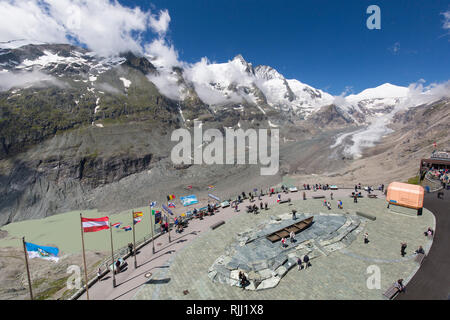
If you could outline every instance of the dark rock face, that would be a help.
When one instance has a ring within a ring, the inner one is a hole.
[[[346,126],[354,122],[337,107],[333,105],[323,107],[323,108],[316,113],[311,116],[309,120],[316,125],[322,128],[331,127],[337,127]]]
[[[0,225],[31,218],[43,217],[64,211],[89,207],[89,201],[84,202],[91,190],[110,183],[116,182],[130,175],[144,171],[150,167],[152,159],[152,154],[147,154],[140,157],[124,156],[105,158],[84,157],[77,159],[56,158],[43,161],[36,161],[15,163],[9,175],[0,175],[0,198]]]
[[[139,57],[134,54],[130,52],[127,53],[122,56],[127,59],[126,60],[125,65],[136,69],[144,73],[145,74],[157,74],[157,71],[154,65],[144,57]]]

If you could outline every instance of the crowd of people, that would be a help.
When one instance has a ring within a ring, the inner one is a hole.
[[[427,173],[428,177],[435,180],[439,180],[442,184],[445,189],[450,182],[450,170],[448,169],[437,169],[431,168]]]

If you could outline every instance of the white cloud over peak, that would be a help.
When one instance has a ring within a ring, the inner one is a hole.
[[[2,0],[0,4],[0,42],[6,42],[12,40],[22,39],[52,43],[65,43],[84,44],[91,50],[102,56],[116,55],[121,52],[128,51],[143,53],[142,39],[144,34],[150,30],[155,30],[159,35],[167,31],[170,20],[168,10],[160,11],[159,18],[148,11],[143,11],[139,7],[131,8],[122,5],[116,0],[97,0],[93,1],[77,0]]]
[[[180,66],[184,64],[179,61],[178,53],[175,49],[173,45],[169,44],[164,38],[158,38],[153,41],[149,44],[145,45],[145,53],[150,59],[154,65],[158,68],[167,68],[171,69],[174,66]]]
[[[161,35],[164,35],[168,30],[169,25],[171,20],[168,10],[161,10],[159,13],[159,17],[154,15],[150,15],[150,26],[154,31],[155,32]]]
[[[67,42],[65,35],[65,28],[61,25],[52,17],[46,14],[38,1],[10,1],[0,1],[0,42],[4,42],[12,40],[16,40],[27,39],[35,41],[38,40],[44,42],[56,42],[63,43]]]

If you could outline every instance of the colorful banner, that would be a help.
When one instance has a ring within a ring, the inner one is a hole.
[[[38,245],[26,242],[26,249],[28,253],[29,258],[40,258],[56,262],[60,259],[58,257],[59,249],[55,247],[40,246]]]
[[[189,195],[191,196],[181,197],[180,198],[181,203],[182,201],[183,206],[187,206],[195,204],[199,203],[198,202],[198,200],[196,196],[194,195]]]

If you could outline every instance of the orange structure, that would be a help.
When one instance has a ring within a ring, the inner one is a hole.
[[[397,205],[414,209],[419,209],[423,208],[424,190],[422,186],[398,182],[393,182],[388,185],[386,200],[391,204]]]

